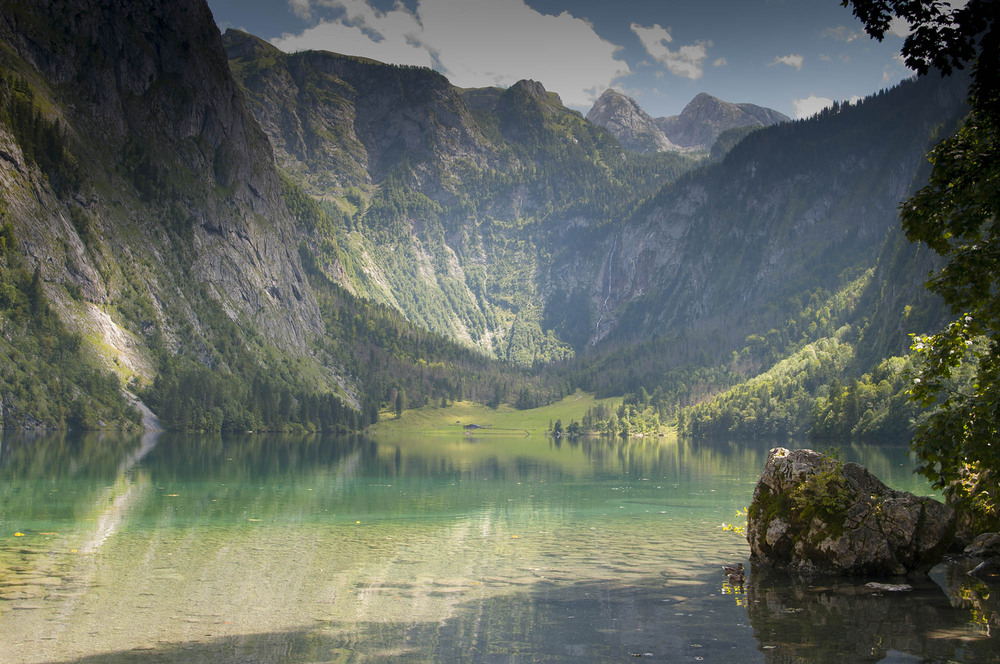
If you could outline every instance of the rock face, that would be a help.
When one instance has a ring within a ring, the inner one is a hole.
[[[645,154],[667,151],[679,151],[681,147],[671,142],[657,126],[656,121],[640,108],[636,100],[609,88],[597,100],[586,116],[587,120],[609,130],[619,141],[625,150]]]
[[[965,555],[970,557],[985,558],[996,557],[1000,556],[1000,533],[982,533],[975,538],[964,550]]]
[[[93,181],[75,195],[107,250],[95,263],[84,250],[63,260],[61,246],[84,246],[66,221],[65,203],[48,194],[43,184],[26,185],[26,167],[12,168],[9,160],[0,162],[0,189],[28,254],[39,264],[46,284],[77,282],[87,296],[101,305],[118,298],[121,279],[102,277],[106,261],[125,266],[143,276],[132,280],[136,289],[157,308],[177,302],[176,310],[158,312],[169,337],[174,321],[186,319],[195,329],[203,326],[176,295],[179,276],[164,273],[164,257],[178,252],[181,242],[166,233],[172,222],[184,238],[183,281],[193,276],[234,320],[252,323],[267,338],[298,353],[321,328],[320,313],[302,272],[293,222],[283,202],[271,147],[230,73],[221,38],[204,0],[181,0],[169,3],[84,0],[57,3],[29,0],[0,16],[0,43],[15,64],[46,83],[38,90],[65,125],[73,146]],[[48,288],[50,295],[59,297],[58,288]],[[132,186],[145,191],[133,197]]]
[[[748,126],[763,127],[791,120],[788,116],[772,109],[747,103],[729,103],[705,93],[700,93],[685,107],[679,115],[656,119],[655,124],[672,143],[686,149],[709,150],[721,133],[729,129]]]
[[[749,509],[747,533],[753,563],[769,566],[779,566],[803,573],[828,573],[847,576],[883,576],[925,573],[943,557],[954,535],[956,519],[953,509],[932,499],[890,489],[863,467],[854,463],[841,464],[815,451],[776,448],[771,451]]]
[[[982,533],[974,539],[972,543],[965,547],[964,554],[970,558],[981,560],[978,565],[969,571],[969,575],[993,585],[1000,582],[1000,533]]]

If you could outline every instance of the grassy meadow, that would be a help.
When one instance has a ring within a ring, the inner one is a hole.
[[[576,392],[555,403],[535,409],[520,410],[504,405],[494,410],[484,405],[466,401],[456,401],[444,408],[437,406],[427,406],[411,410],[404,410],[401,418],[396,418],[395,412],[383,411],[378,422],[370,428],[373,433],[387,433],[452,434],[462,432],[466,425],[475,424],[484,428],[476,431],[476,435],[487,435],[491,433],[507,435],[544,435],[551,424],[560,419],[564,427],[574,420],[580,421],[590,408],[600,403],[612,408],[619,408],[623,397],[599,399],[588,393]]]

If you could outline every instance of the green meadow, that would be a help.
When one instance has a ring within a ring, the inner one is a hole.
[[[372,432],[390,434],[400,433],[443,434],[462,432],[467,425],[478,425],[484,428],[476,430],[477,436],[492,433],[507,435],[544,435],[552,423],[561,420],[564,427],[574,420],[580,421],[589,409],[600,403],[615,410],[622,404],[622,396],[596,400],[593,394],[578,391],[553,404],[533,409],[520,410],[504,405],[496,409],[468,401],[456,401],[445,407],[427,406],[411,410],[405,410],[398,419],[392,411],[383,411],[378,422],[370,428]]]

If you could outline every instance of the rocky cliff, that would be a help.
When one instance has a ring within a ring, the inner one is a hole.
[[[55,198],[23,165],[6,161],[5,193],[25,246],[41,267],[50,293],[59,301],[59,284],[76,283],[88,296],[86,307],[111,305],[125,285],[157,305],[159,322],[168,330],[179,322],[161,306],[175,300],[176,284],[163,279],[164,256],[178,251],[171,229],[186,240],[183,266],[234,318],[248,321],[277,344],[301,350],[319,329],[318,310],[303,280],[292,222],[282,201],[269,141],[246,108],[242,93],[230,76],[220,37],[205,3],[193,0],[148,7],[144,4],[80,0],[72,3],[20,2],[6,5],[0,24],[0,36],[17,56],[7,55],[9,71],[29,79],[58,114],[88,176],[68,200]],[[67,220],[73,207],[82,209],[91,229],[90,247]],[[33,179],[46,198],[27,196],[24,186]],[[156,206],[145,205],[156,193]]]
[[[754,125],[764,128],[739,144],[729,158],[666,187],[635,210],[634,205],[656,180],[638,180],[637,166],[659,171],[665,162],[642,161],[671,153],[649,155],[615,152],[605,132],[568,110],[537,82],[523,81],[507,89],[453,90],[437,74],[324,53],[283,54],[249,36],[231,32],[225,37],[233,66],[270,138],[278,147],[279,160],[316,195],[335,201],[345,196],[345,172],[370,196],[353,211],[352,231],[341,234],[346,253],[363,254],[360,268],[342,270],[345,285],[400,309],[413,320],[507,358],[518,326],[530,322],[530,337],[540,339],[551,334],[577,348],[620,334],[635,338],[659,332],[711,331],[731,344],[776,325],[788,311],[783,303],[820,289],[834,290],[842,276],[874,266],[887,231],[897,225],[896,207],[917,180],[933,126],[960,113],[960,82],[920,81],[854,106],[846,105],[807,122],[793,123],[776,111],[747,104],[730,104],[702,93],[668,124],[680,143],[703,148],[729,127]],[[381,194],[398,185],[441,206],[433,210],[410,206],[393,213],[400,222],[385,241],[370,242],[385,226],[372,214]],[[641,133],[657,129],[631,99],[609,90],[591,113]],[[346,157],[306,165],[294,154],[344,153],[344,144],[356,152],[351,169],[336,171]],[[426,92],[406,103],[392,96],[412,79]],[[380,132],[369,131],[356,105],[373,108],[362,115],[379,117]],[[402,278],[399,257],[424,267]],[[294,80],[295,100],[282,103],[280,90],[290,90]],[[326,121],[296,119],[320,112],[330,114]],[[300,128],[309,125],[327,127],[328,133]]]
[[[542,326],[547,246],[578,227],[606,223],[610,205],[622,210],[695,162],[669,155],[639,162],[637,155],[626,155],[610,135],[567,108],[537,81],[522,80],[506,89],[492,88],[460,90],[432,70],[386,64],[327,52],[285,54],[251,35],[232,30],[223,35],[233,72],[245,90],[254,113],[275,147],[278,165],[311,195],[324,202],[338,222],[309,236],[307,242],[328,276],[354,293],[394,307],[416,323],[499,357],[524,364],[566,356],[570,349]]]
[[[322,331],[318,307],[302,272],[294,223],[285,206],[270,144],[246,106],[242,91],[232,79],[219,33],[204,1],[147,3],[82,0],[71,2],[5,2],[0,13],[0,61],[13,98],[36,109],[39,126],[56,126],[62,138],[62,163],[71,165],[72,178],[52,176],[26,151],[31,139],[17,135],[16,123],[0,125],[0,196],[25,260],[38,271],[44,293],[60,315],[122,380],[153,381],[161,353],[193,353],[212,366],[220,328],[216,317],[219,312],[256,339],[294,355],[305,355],[313,338]]]
[[[360,58],[315,51],[286,54],[252,35],[229,29],[223,39],[234,72],[249,94],[250,107],[274,145],[278,164],[318,194],[353,185],[366,188],[381,180],[405,158],[413,168],[413,173],[424,190],[440,190],[444,185],[439,174],[463,160],[477,166],[487,162],[493,151],[470,116],[457,91],[444,77],[429,69],[394,66]]]

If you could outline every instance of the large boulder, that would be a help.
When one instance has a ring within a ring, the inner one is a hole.
[[[882,576],[924,574],[942,559],[955,534],[956,518],[953,508],[932,499],[890,489],[860,464],[845,463],[811,450],[771,449],[748,511],[747,537],[751,548],[751,561],[759,565],[784,567],[791,571],[806,573],[829,573],[848,576]]]

